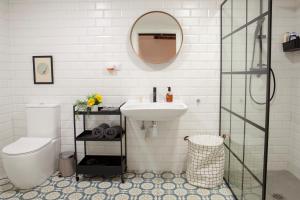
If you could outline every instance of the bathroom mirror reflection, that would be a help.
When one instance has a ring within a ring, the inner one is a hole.
[[[132,27],[130,37],[131,44],[134,51],[142,60],[148,63],[153,64],[160,64],[167,63],[174,59],[179,52],[181,48],[183,40],[183,34],[182,29],[178,21],[174,17],[167,13],[160,11],[154,11],[146,13],[137,19]]]

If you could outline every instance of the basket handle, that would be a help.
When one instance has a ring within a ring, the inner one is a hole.
[[[225,142],[225,139],[230,137],[230,134],[222,134],[221,136]],[[188,141],[189,140],[189,136],[185,136],[184,139],[184,141]]]
[[[185,136],[184,139],[184,141],[188,141],[189,136]]]
[[[222,134],[221,135],[221,136],[224,140],[225,142],[225,139],[230,138],[230,134],[228,133],[224,133]]]

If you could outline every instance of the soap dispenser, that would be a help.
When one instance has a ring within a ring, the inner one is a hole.
[[[168,91],[166,95],[166,102],[173,102],[173,95],[171,91],[171,87],[168,87]]]

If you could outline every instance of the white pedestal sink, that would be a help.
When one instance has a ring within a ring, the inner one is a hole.
[[[187,105],[182,102],[170,102],[172,103],[164,102],[140,102],[130,101],[126,103],[121,107],[121,111],[125,116],[135,120],[144,121],[170,121],[175,119],[179,117],[184,114],[187,110],[188,109]]]

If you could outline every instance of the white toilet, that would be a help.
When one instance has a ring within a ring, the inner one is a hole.
[[[27,137],[23,137],[3,148],[2,151],[3,165],[6,173],[11,182],[19,189],[27,189],[32,188],[41,184],[57,170],[57,164],[60,151],[60,110],[59,105],[53,104],[31,104],[26,106],[27,126]]]

